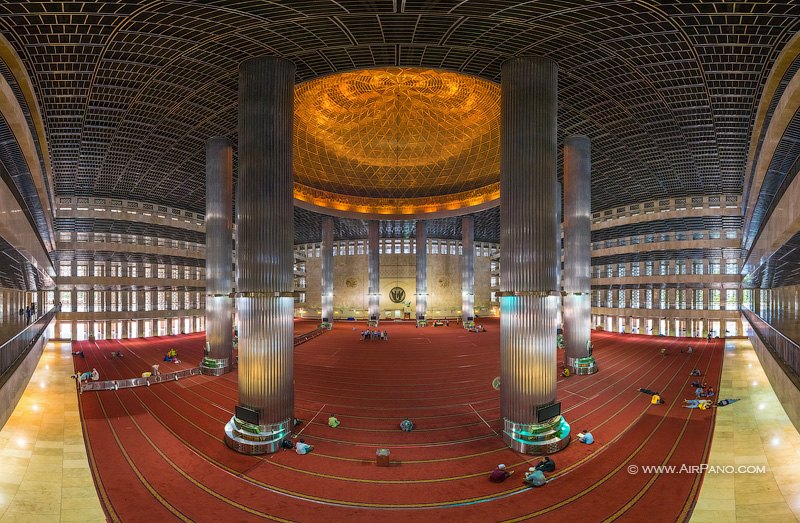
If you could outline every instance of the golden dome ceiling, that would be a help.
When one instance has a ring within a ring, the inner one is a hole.
[[[335,74],[299,84],[295,91],[295,135],[294,152],[295,198],[313,206],[360,213],[404,215],[436,213],[486,204],[499,198],[499,132],[500,90],[498,85],[472,76],[430,69],[393,67]]]

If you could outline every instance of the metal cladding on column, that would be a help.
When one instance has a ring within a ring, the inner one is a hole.
[[[239,402],[234,416],[225,428],[225,441],[232,449],[249,454],[260,454],[278,451],[282,440],[291,433],[294,425],[293,346],[293,222],[289,218],[293,213],[293,104],[295,67],[290,61],[275,57],[262,57],[242,61],[239,70],[239,173],[237,192],[237,304],[239,319],[239,355],[238,380]]]
[[[332,217],[326,215],[322,222],[321,270],[321,290],[322,324],[333,324],[333,280],[334,276],[333,261],[334,222]]]
[[[206,341],[208,353],[201,363],[201,371],[205,374],[220,375],[231,370],[233,315],[233,304],[230,295],[233,287],[232,276],[232,250],[233,162],[232,145],[226,137],[213,137],[208,140],[206,146],[206,213],[205,217],[206,231]]]
[[[369,312],[369,322],[378,322],[380,314],[380,281],[379,232],[380,222],[376,220],[369,221],[368,238],[368,268],[369,284],[368,288]]]
[[[416,223],[416,318],[418,323],[425,320],[427,312],[427,300],[428,296],[427,285],[427,240],[426,221],[418,220]]]
[[[590,338],[591,294],[591,142],[587,136],[568,136],[564,142],[564,227],[565,245],[564,268],[564,323],[565,365],[576,374],[594,374],[598,368],[592,356]]]
[[[475,254],[474,243],[474,217],[470,216],[462,216],[462,247],[461,264],[462,286],[462,323],[465,327],[469,326],[469,322],[474,321],[474,258]]]
[[[502,69],[501,98],[501,162],[500,173],[501,253],[501,413],[504,419],[504,441],[516,451],[535,454],[550,453],[563,449],[569,442],[569,427],[556,406],[556,322],[559,290],[557,286],[558,256],[553,244],[558,228],[556,212],[557,184],[556,172],[557,64],[551,60],[539,57],[517,57],[504,62]],[[559,412],[554,416],[551,409],[539,410],[549,406]]]

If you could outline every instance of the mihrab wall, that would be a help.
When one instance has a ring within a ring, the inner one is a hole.
[[[415,254],[381,254],[380,259],[381,317],[403,318],[406,312],[413,318],[416,305]],[[368,270],[368,259],[366,255],[334,256],[334,318],[365,318],[367,314]],[[461,313],[461,259],[460,255],[440,254],[428,254],[428,317],[454,317]],[[319,317],[321,304],[321,258],[309,257],[306,263],[306,302],[298,307],[303,309],[304,317]],[[475,309],[477,315],[488,315],[492,313],[490,302],[490,257],[475,256]],[[401,288],[405,295],[400,303],[392,302],[392,290],[396,287]]]

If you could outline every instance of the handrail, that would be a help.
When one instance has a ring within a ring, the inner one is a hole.
[[[767,348],[798,376],[800,376],[800,345],[790,339],[748,308],[742,307],[741,311],[752,328],[753,331]]]
[[[200,367],[194,367],[177,371],[144,377],[99,381],[84,382],[79,385],[81,394],[85,391],[118,390],[119,389],[146,386],[153,384],[175,381],[184,378],[202,374]],[[294,338],[294,347],[301,344],[320,335],[329,329],[321,327],[309,332],[298,336]]]
[[[10,369],[14,368],[18,359],[26,354],[30,347],[34,345],[38,340],[55,315],[55,308],[52,308],[20,332],[0,346],[0,376],[4,376]],[[5,380],[0,379],[0,384]]]
[[[323,327],[319,327],[313,331],[294,337],[294,345],[295,347],[320,335],[330,329],[328,329]]]

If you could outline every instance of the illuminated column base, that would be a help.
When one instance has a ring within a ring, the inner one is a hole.
[[[577,375],[586,375],[593,374],[599,371],[599,368],[593,356],[586,357],[578,358],[566,357],[565,360],[566,360],[565,365],[569,368],[571,373]]]
[[[241,420],[235,416],[225,425],[224,436],[225,443],[228,447],[240,453],[254,455],[267,454],[277,452],[281,447],[281,441],[291,435],[294,424],[294,419],[285,420],[279,423],[268,425],[254,425]]]
[[[508,420],[504,420],[503,438],[505,443],[515,451],[526,454],[546,455],[555,453],[567,447],[570,442],[570,426],[561,415],[542,423],[526,424],[516,423]]]
[[[219,376],[231,371],[232,367],[230,360],[226,358],[219,359],[204,357],[201,363],[200,368],[201,373],[205,375]]]

